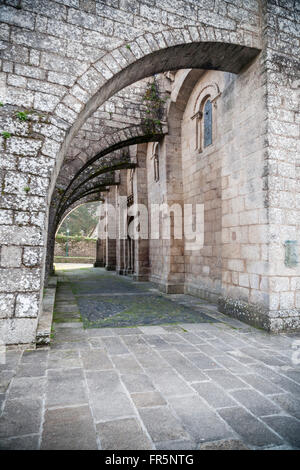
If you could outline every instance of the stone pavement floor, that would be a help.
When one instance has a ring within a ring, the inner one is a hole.
[[[7,350],[5,363],[0,365],[0,449],[101,449],[114,450],[155,449],[159,450],[232,449],[300,449],[300,367],[298,350],[300,334],[271,335],[218,313],[216,306],[187,295],[161,295],[149,284],[143,283],[138,286],[132,280],[118,277],[101,269],[73,270],[59,271],[52,339],[50,348],[33,350]],[[82,323],[85,297],[87,317],[93,309],[89,303],[93,298],[100,301],[101,293],[109,296],[114,306],[113,297],[117,297],[117,308],[109,309],[110,321],[124,310],[134,326],[94,328],[92,322]],[[162,298],[164,319],[159,325],[152,324],[154,315],[148,312],[141,325],[138,316],[130,316],[127,297],[143,298],[148,296]],[[181,321],[180,316],[185,317],[190,310],[191,322]],[[171,323],[172,310],[176,316],[176,323]],[[84,283],[88,276],[91,283]],[[102,290],[97,289],[97,281]]]

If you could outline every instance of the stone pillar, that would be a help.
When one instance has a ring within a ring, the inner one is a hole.
[[[116,269],[116,240],[115,240],[108,238],[106,240],[106,260],[105,269],[109,271],[112,271]]]
[[[147,175],[147,144],[141,144],[137,146],[137,159],[138,165],[135,170],[133,182],[134,200],[135,203],[144,205],[148,210],[148,198]],[[134,263],[133,270],[134,279],[138,281],[147,281],[149,278],[149,231],[148,229],[147,238],[140,238],[133,241],[134,256],[133,263]],[[143,227],[140,228],[143,232]]]
[[[120,170],[120,184],[116,187],[115,198],[116,216],[117,214],[116,223],[116,270],[117,274],[121,275],[125,274],[126,267],[125,263],[125,259],[126,241],[123,234],[124,230],[124,217],[126,222],[127,196],[127,170]]]
[[[116,225],[115,227],[116,222],[115,218],[107,210],[106,215],[106,223],[109,228],[107,232],[106,241],[106,252],[105,265],[105,269],[110,271],[116,269]],[[115,188],[113,187],[108,191],[106,200],[106,204],[110,204],[115,208]]]
[[[265,50],[262,58],[266,83],[267,131],[266,161],[264,179],[264,185],[268,192],[266,203],[268,211],[268,231],[257,235],[269,240],[263,255],[269,270],[262,272],[262,280],[269,295],[269,316],[267,328],[273,331],[300,329],[300,263],[299,259],[300,241],[300,190],[299,179],[300,175],[299,156],[300,121],[299,104],[299,52],[300,30],[299,7],[290,2],[279,2],[279,7],[273,2],[264,2],[264,32]]]
[[[94,267],[103,267],[105,266],[103,254],[103,240],[102,240],[98,238],[97,240],[96,247],[96,260],[94,264]]]
[[[105,268],[106,260],[106,239],[102,239],[101,248],[102,253],[103,265]]]
[[[178,206],[183,213],[182,168],[181,145],[181,123],[177,116],[178,110],[175,108],[169,121],[169,133],[164,139],[161,145],[161,152],[164,162],[165,182],[164,199],[163,203],[166,204],[169,209],[173,206]],[[172,218],[171,217],[170,238],[162,241],[162,269],[160,286],[161,290],[167,293],[183,293],[185,280],[184,249],[184,237],[178,239],[174,238]],[[164,221],[162,215],[161,221]]]
[[[0,215],[0,344],[27,344],[35,342],[38,317],[42,304],[46,246],[46,229],[48,214],[47,197],[49,185],[49,177],[56,161],[44,156],[42,149],[47,132],[59,132],[56,127],[38,113],[34,114],[36,125],[42,127],[43,131],[32,132],[30,127],[33,122],[30,118],[22,124],[16,116],[20,108],[12,103],[10,95],[1,98],[5,105],[1,108],[0,127],[11,136],[5,140],[1,135],[0,150],[1,169],[0,176],[1,192]],[[0,86],[2,94],[6,81],[6,77]],[[23,162],[18,168],[16,161]],[[33,108],[33,102],[28,107]]]
[[[222,253],[223,269],[222,284],[224,295],[220,302],[221,311],[255,325],[273,332],[300,328],[300,268],[299,259],[300,207],[299,160],[297,154],[297,147],[299,143],[299,89],[299,21],[292,2],[262,2],[263,8],[262,25],[264,49],[256,64],[251,65],[241,76],[248,77],[247,81],[255,86],[251,95],[251,108],[249,105],[250,93],[245,93],[245,82],[240,92],[245,98],[245,106],[239,105],[249,113],[252,106],[252,116],[247,118],[247,127],[237,136],[240,142],[248,140],[247,150],[253,148],[249,156],[240,163],[245,175],[244,181],[234,176],[232,170],[233,165],[232,150],[228,156],[227,164],[223,168],[222,194],[223,204],[223,244]],[[244,205],[239,214],[237,199],[239,196]],[[255,65],[257,78],[249,80],[251,69],[255,70]]]

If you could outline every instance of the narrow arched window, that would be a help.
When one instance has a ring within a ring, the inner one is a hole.
[[[212,103],[210,99],[207,99],[204,106],[203,115],[203,146],[204,148],[212,144]]]
[[[157,182],[159,181],[159,146],[158,142],[156,142],[153,147],[153,153],[152,155],[153,161],[154,177],[154,181]]]
[[[131,185],[130,183],[131,194],[135,193],[134,192],[134,169],[131,169],[130,180]]]

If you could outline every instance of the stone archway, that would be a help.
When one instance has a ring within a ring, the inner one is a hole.
[[[167,31],[164,36],[164,41],[157,42],[154,34],[149,46],[143,51],[137,46],[141,38],[137,38],[137,43],[131,43],[121,48],[131,52],[130,57],[124,58],[119,50],[116,50],[115,55],[124,59],[115,68],[116,61],[112,52],[108,54],[89,70],[84,78],[87,83],[87,88],[93,91],[92,96],[86,102],[79,113],[72,112],[73,119],[68,120],[70,127],[58,155],[57,164],[61,164],[66,149],[86,119],[99,107],[114,94],[132,83],[157,73],[189,68],[202,69],[209,69],[227,71],[237,74],[259,54],[260,49],[256,47],[251,47],[239,42],[207,41],[205,29],[197,30],[198,40],[193,40],[189,34],[189,41],[184,36],[179,28],[177,36]],[[54,110],[54,115],[58,110],[61,114],[63,106],[60,102]],[[106,78],[100,73],[106,69]],[[108,68],[107,64],[111,64],[112,71]],[[64,112],[68,115],[67,108]],[[205,38],[202,43],[201,37]],[[222,31],[218,31],[222,36]]]

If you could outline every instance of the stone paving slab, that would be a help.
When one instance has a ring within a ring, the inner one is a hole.
[[[43,429],[41,449],[46,450],[74,450],[76,443],[80,443],[80,449],[85,450],[95,450],[98,448],[93,421],[90,409],[86,404],[85,406],[55,409],[51,410],[46,410]]]
[[[12,380],[8,394],[8,399],[14,399],[19,398],[17,399],[27,398],[29,399],[42,398],[45,392],[46,386],[46,377],[22,377],[20,378],[16,377]]]
[[[183,426],[175,415],[169,407],[166,406],[162,407],[153,408],[149,409],[145,408],[139,410],[140,415],[154,443],[162,441],[175,440],[188,439],[189,437]]]
[[[13,438],[0,439],[0,450],[38,450],[39,448],[40,434],[36,434],[34,435],[17,437]]]
[[[118,371],[119,371],[123,374],[128,373],[140,373],[144,370],[142,368],[137,361],[133,354],[124,354],[120,355],[115,355],[111,356],[111,358],[114,364]]]
[[[105,423],[98,423],[97,428],[101,444],[101,448],[104,450],[150,450],[154,448],[152,443],[142,427],[138,419],[134,418],[126,418],[113,421],[109,421]]]
[[[16,372],[16,377],[42,377],[46,375],[46,362],[42,362],[42,363],[37,360],[37,362],[29,362],[21,363],[18,367],[17,371]]]
[[[175,411],[177,416],[179,417],[185,428],[196,442],[199,442],[211,440],[217,440],[223,438],[228,438],[233,437],[234,434],[232,430],[227,424],[215,411],[210,409],[201,398],[198,394],[186,397],[173,397],[168,400]]]
[[[18,437],[29,434],[36,434],[40,432],[41,421],[42,417],[42,400],[34,398],[22,398],[20,399],[6,400],[5,405],[0,422],[0,439],[3,437]]]
[[[241,440],[229,439],[226,439],[218,441],[214,441],[198,445],[197,449],[200,450],[249,450],[249,446],[248,448]]]
[[[270,428],[279,434],[285,439],[293,446],[300,449],[300,424],[299,420],[295,419],[294,417],[288,416],[270,416],[264,418],[263,421],[267,423]]]
[[[137,393],[133,393],[132,392],[131,397],[134,403],[137,408],[145,408],[156,406],[166,405],[167,403],[161,394],[157,391],[151,391],[149,392]]]
[[[87,370],[102,370],[113,369],[113,363],[109,357],[105,350],[92,350],[94,351],[86,350],[81,350],[80,355],[83,367]]]
[[[192,386],[201,397],[212,407],[216,409],[218,408],[229,407],[235,406],[235,402],[224,390],[224,389],[218,386],[211,381],[211,382],[194,383]]]
[[[5,361],[4,363],[0,362],[0,378],[1,376],[1,371],[15,370],[20,360],[22,355],[21,351],[10,350],[5,352]]]
[[[263,396],[258,392],[254,390],[248,389],[250,390],[246,389],[242,390],[232,391],[230,394],[234,399],[249,410],[253,415],[261,417],[264,416],[273,415],[281,413],[281,409],[271,401],[267,398]]]
[[[263,422],[259,420],[243,408],[239,407],[232,408],[225,408],[219,411],[220,416],[226,421],[237,434],[241,436],[243,441],[249,444],[258,447],[275,446],[282,444],[283,440],[277,434],[267,427],[265,426]]]
[[[299,380],[300,366],[292,362],[293,342],[300,339],[300,335],[283,334],[274,336],[235,321],[235,328],[223,315],[216,313],[218,322],[185,323],[135,326],[127,328],[84,328],[79,316],[74,309],[76,320],[69,322],[63,311],[59,322],[53,322],[53,336],[50,349],[18,351],[7,350],[7,362],[0,367],[0,449],[7,449],[154,449],[168,450],[253,449],[300,449],[300,387]],[[64,272],[58,287],[60,301],[64,302],[64,294],[72,303],[75,297],[68,286],[69,279]],[[179,300],[190,306],[200,299],[174,295],[169,302],[173,305]],[[71,279],[84,280],[84,270],[71,272]],[[148,287],[144,282],[139,297]],[[91,274],[96,281],[100,271]],[[206,303],[199,301],[200,306]]]
[[[75,369],[70,369],[48,370],[47,379],[46,404],[47,407],[62,407],[68,405],[72,406],[87,403],[88,400],[84,384],[84,378],[82,369],[77,368]]]
[[[272,396],[272,400],[279,406],[287,413],[300,420],[300,397],[296,398],[296,397],[288,393],[277,395]]]

